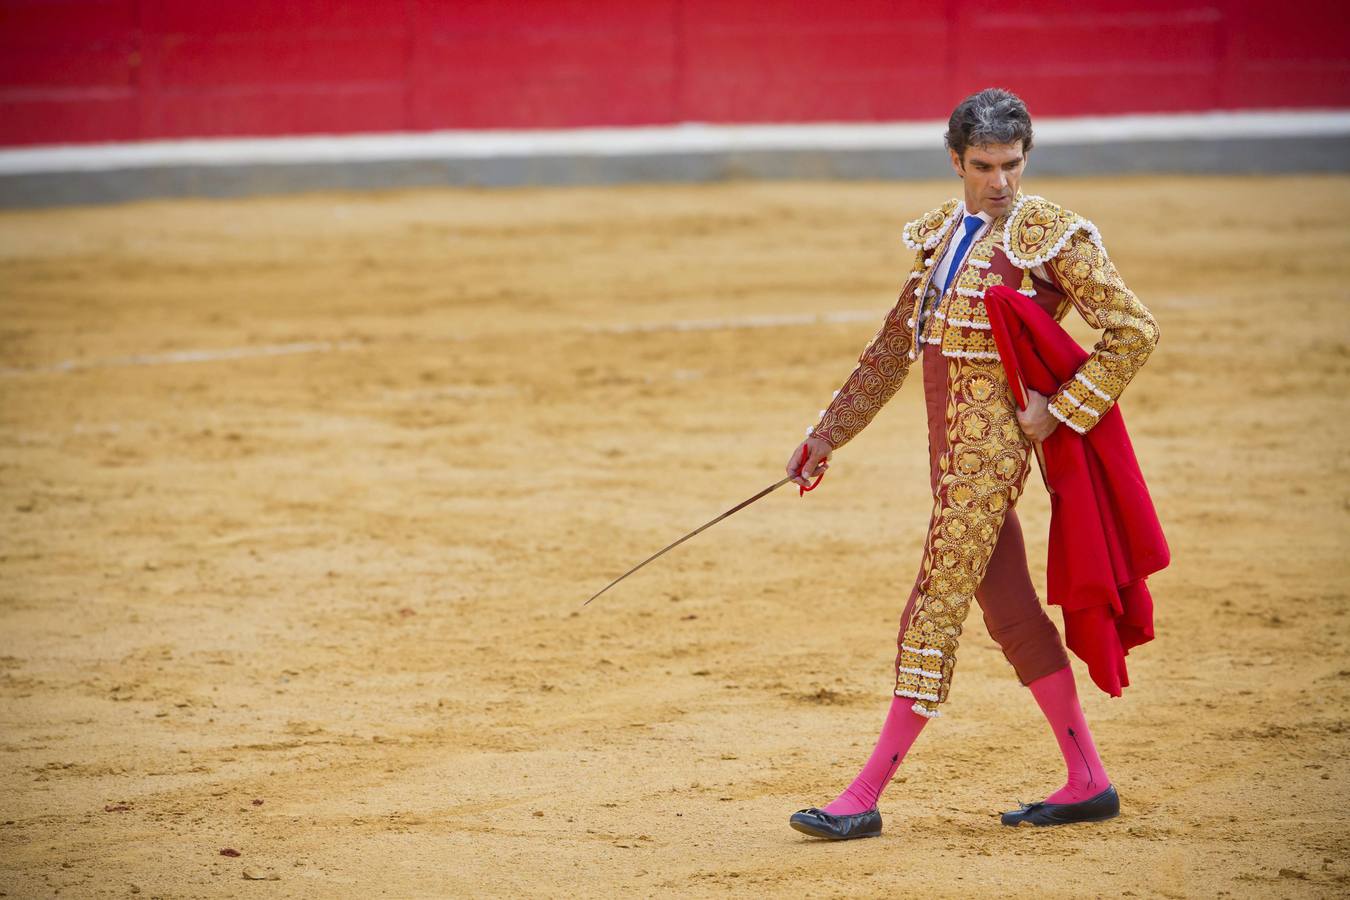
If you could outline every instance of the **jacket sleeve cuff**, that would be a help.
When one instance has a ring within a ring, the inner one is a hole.
[[[1057,405],[1053,400],[1048,408],[1051,415],[1055,417],[1058,421],[1080,434],[1084,434],[1090,428],[1090,424],[1084,421],[1085,416],[1082,414],[1067,414],[1062,411],[1062,407]]]
[[[817,426],[813,426],[807,429],[806,434],[807,438],[814,438],[822,441],[829,445],[832,451],[838,449],[838,445],[833,441]]]
[[[1061,422],[1081,434],[1090,430],[1110,408],[1112,400],[1080,373],[1062,386],[1049,402],[1049,411]]]

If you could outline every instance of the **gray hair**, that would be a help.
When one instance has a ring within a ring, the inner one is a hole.
[[[1024,153],[1031,149],[1033,140],[1031,119],[1024,102],[1012,92],[999,88],[988,88],[966,97],[952,112],[944,139],[946,146],[963,159],[967,147],[1012,143],[1020,139]]]

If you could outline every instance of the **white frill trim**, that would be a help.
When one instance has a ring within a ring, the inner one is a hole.
[[[963,204],[958,203],[942,224],[921,244],[914,242],[909,235],[911,230],[923,220],[919,219],[907,223],[902,231],[902,239],[909,248],[916,251],[933,249],[947,232],[963,209]],[[930,260],[925,264],[932,264]]]
[[[1016,219],[1022,206],[1029,200],[1049,201],[1038,195],[1022,195],[1009,214],[1003,230],[1003,250],[1008,259],[1017,267],[1023,269],[1033,269],[1048,262],[1060,252],[1075,232],[1081,229],[1086,230],[1095,246],[1106,256],[1106,251],[1098,230],[1094,223],[1081,216],[1067,228],[1056,244],[1043,254],[1029,260],[1017,256],[1011,249],[1011,226]]]
[[[935,702],[939,702],[939,697],[935,694],[917,691],[912,691],[906,688],[901,688],[894,692],[896,696],[902,696],[922,700],[927,700]]]
[[[1073,430],[1081,434],[1085,433],[1086,429],[1079,427],[1073,423],[1067,418],[1052,404],[1047,407],[1051,414],[1061,422]]]
[[[941,334],[933,334],[929,333],[920,343],[937,344],[941,343]]]
[[[929,710],[925,708],[918,703],[916,703],[911,706],[912,711],[926,718],[931,718],[929,719],[940,717],[941,713],[939,710]]]
[[[1107,402],[1112,402],[1111,396],[1100,390],[1093,382],[1080,372],[1075,374],[1075,378],[1090,390],[1094,395]]]
[[[966,264],[984,269],[989,269],[992,264],[990,261],[975,259],[968,259]]]
[[[906,321],[906,326],[911,329],[915,328],[916,322],[914,318],[911,318]]]
[[[1018,292],[1029,298],[1035,297],[1038,293],[1034,289],[1019,289]]]
[[[995,360],[999,359],[997,352],[991,351],[975,351],[963,350],[947,351],[943,350],[942,355],[952,358],[987,359],[991,359]]]
[[[897,667],[897,671],[900,672],[918,675],[922,677],[930,679],[941,680],[942,676],[940,672],[935,672],[913,667]]]
[[[968,288],[958,287],[955,292],[959,295],[967,297],[981,299],[985,296],[984,291],[980,290],[976,290]]]
[[[930,267],[934,265],[934,259],[931,257],[925,259],[924,263],[925,267]]]
[[[977,322],[970,320],[947,318],[946,320],[949,324],[964,327],[980,330],[991,330],[991,325],[988,323]]]
[[[917,653],[923,656],[935,656],[939,657],[943,656],[942,650],[935,648],[922,648],[901,644],[902,650],[908,650],[912,652]]]

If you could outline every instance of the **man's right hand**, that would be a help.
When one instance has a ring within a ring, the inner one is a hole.
[[[817,437],[809,437],[797,447],[788,461],[786,471],[794,483],[807,488],[811,487],[810,479],[824,473],[828,468],[828,461],[833,449],[829,443]],[[802,462],[804,448],[806,452],[805,463]]]

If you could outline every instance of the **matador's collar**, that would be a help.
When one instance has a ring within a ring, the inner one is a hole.
[[[1003,226],[1001,248],[1012,263],[1021,269],[1032,269],[1053,259],[1064,247],[1075,232],[1081,229],[1087,232],[1094,244],[1105,253],[1098,230],[1092,222],[1037,195],[1026,195],[1019,192],[1009,213],[1002,218]],[[954,198],[904,226],[901,237],[909,248],[926,254],[938,246],[959,217],[962,207],[961,200]]]

